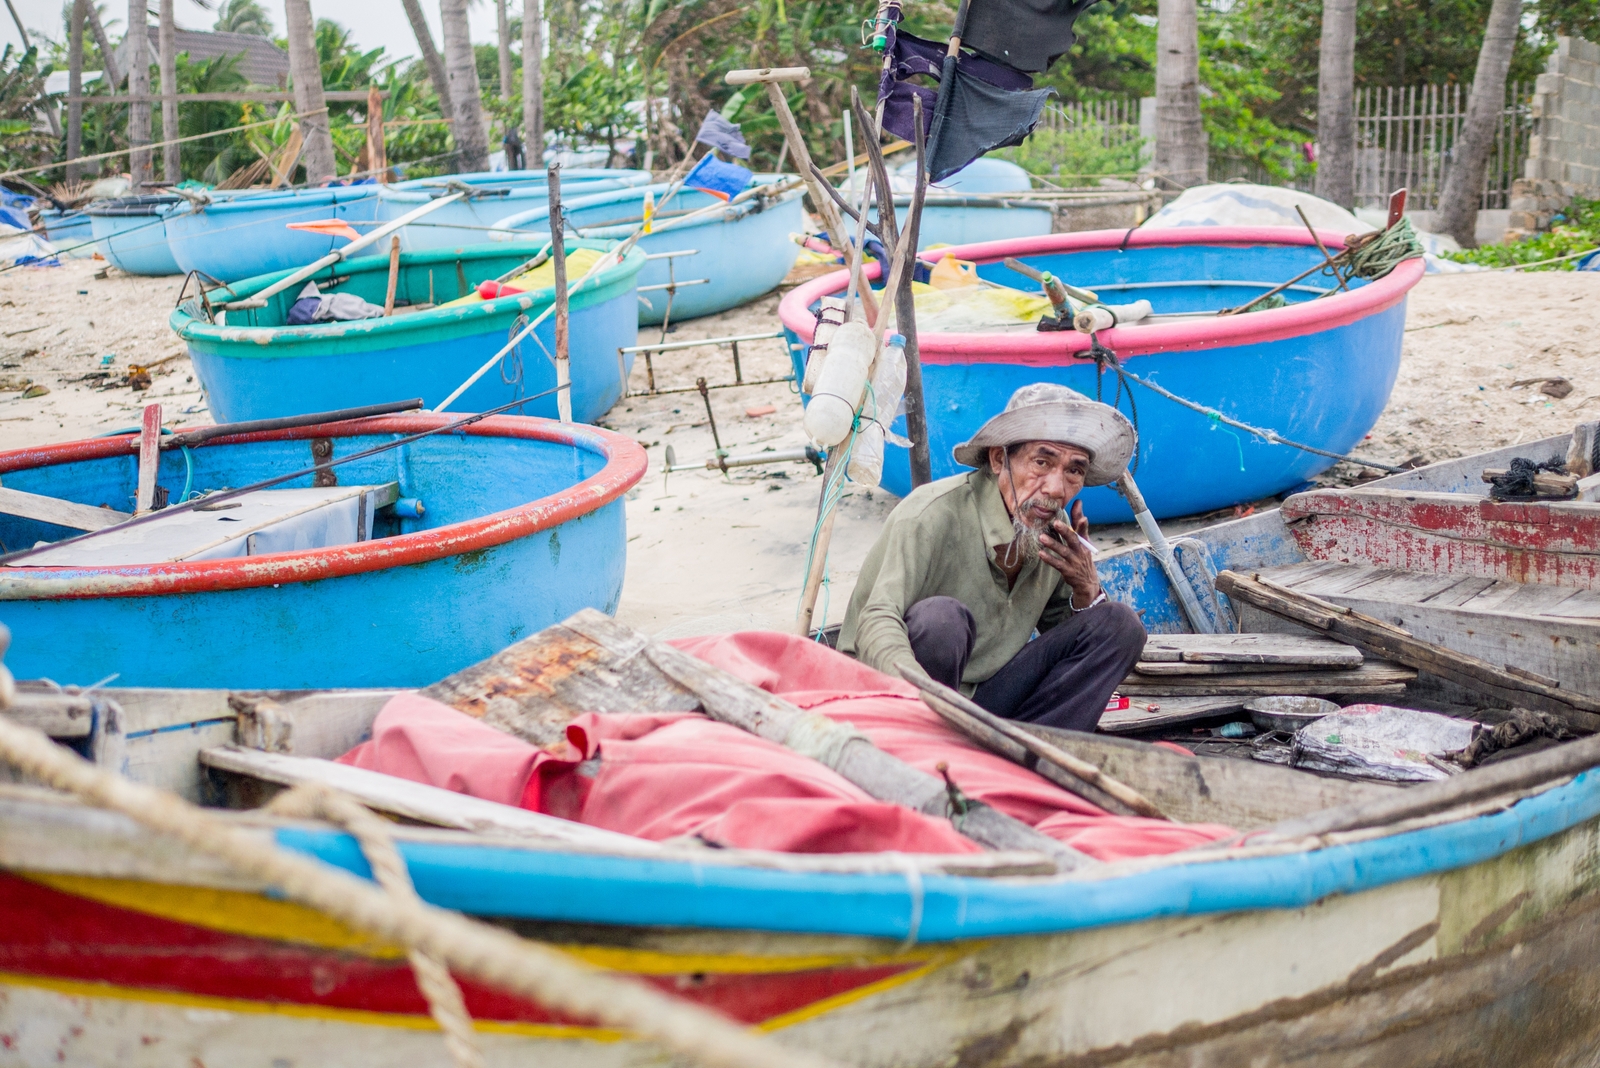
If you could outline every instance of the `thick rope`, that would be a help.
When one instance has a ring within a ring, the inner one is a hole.
[[[258,831],[235,825],[173,795],[97,768],[34,729],[21,727],[0,715],[0,759],[45,784],[70,793],[99,808],[118,812],[146,827],[227,862],[241,874],[276,888],[283,896],[384,940],[431,955],[457,974],[541,1004],[553,1010],[628,1032],[716,1068],[836,1068],[835,1062],[807,1051],[785,1048],[767,1037],[746,1031],[720,1015],[661,994],[641,984],[606,974],[556,950],[419,900],[399,898],[352,874],[276,846]]]
[[[1347,258],[1351,271],[1357,277],[1372,280],[1384,277],[1403,261],[1423,256],[1425,251],[1408,218],[1403,218],[1394,225],[1376,232],[1376,236],[1364,241],[1359,237],[1352,241],[1336,260]]]
[[[283,816],[324,820],[339,825],[355,837],[379,884],[388,894],[419,903],[406,866],[389,831],[389,823],[353,799],[320,784],[302,783],[275,798],[266,810]],[[451,976],[446,965],[421,950],[408,949],[408,960],[434,1020],[440,1025],[453,1064],[460,1068],[483,1068],[484,1062],[460,988]]]
[[[1393,474],[1403,473],[1406,469],[1314,447],[1284,438],[1275,431],[1252,426],[1227,416],[1219,411],[1179,396],[1153,382],[1133,374],[1122,367],[1115,352],[1101,344],[1096,335],[1091,334],[1090,356],[1097,364],[1097,398],[1099,393],[1098,378],[1108,367],[1119,376],[1119,398],[1122,379],[1137,383],[1166,398],[1218,422],[1240,429],[1274,445],[1284,445],[1306,452],[1377,469]]]

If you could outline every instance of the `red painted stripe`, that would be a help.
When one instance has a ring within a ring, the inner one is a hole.
[[[427,1008],[407,963],[230,934],[92,901],[7,874],[0,874],[0,971],[251,1001],[426,1016]],[[902,972],[916,964],[896,963],[763,974],[700,973],[630,977],[751,1026]],[[459,980],[468,1009],[475,1018],[505,1022],[568,1024],[586,1023],[468,980]]]
[[[1419,258],[1403,262],[1386,277],[1345,293],[1250,315],[1113,329],[1100,333],[1101,342],[1123,356],[1245,345],[1294,338],[1343,326],[1396,306],[1423,276],[1425,263]],[[937,250],[929,256],[948,255],[979,262],[993,262],[1008,256],[1020,257],[1115,249],[1127,239],[1127,247],[1313,245],[1310,233],[1289,228],[1216,226],[1172,229],[1090,231],[980,243]],[[961,334],[928,331],[918,337],[922,362],[940,364],[1000,363],[1045,367],[1084,361],[1091,342],[1088,336],[1072,331],[1045,333]],[[844,269],[798,286],[781,301],[779,312],[784,325],[809,344],[816,321],[807,308],[819,298],[841,292],[849,282]],[[1343,248],[1343,236],[1324,232],[1322,241],[1332,249]],[[879,264],[873,263],[866,270],[871,279],[879,278]]]
[[[25,576],[32,581],[77,580],[52,599],[141,596],[233,590],[342,577],[426,562],[502,545],[585,515],[619,498],[642,478],[647,468],[647,455],[634,439],[598,428],[531,417],[495,416],[452,432],[473,436],[543,441],[591,449],[607,459],[599,473],[561,492],[507,510],[429,530],[347,546],[221,560],[108,567],[28,567]],[[454,413],[420,413],[212,439],[212,444],[414,433],[445,425],[461,416]],[[93,439],[0,452],[0,474],[124,455],[139,448],[137,435]]]
[[[1600,590],[1600,520],[1592,506],[1561,502],[1509,503],[1457,494],[1374,490],[1322,490],[1295,495],[1284,502],[1281,512],[1302,551],[1310,559],[1364,564],[1431,574],[1446,574]]]

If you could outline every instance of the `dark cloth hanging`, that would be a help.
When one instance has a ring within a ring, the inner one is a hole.
[[[989,150],[1021,143],[1038,122],[1051,89],[1033,90],[1031,76],[978,56],[962,55],[957,60],[956,79],[938,146],[929,161],[930,175],[935,182],[949,176]],[[946,46],[889,28],[891,60],[880,83],[879,98],[884,104],[883,127],[903,139],[914,140],[913,99],[922,97],[925,136],[930,132],[938,88],[914,83],[911,79],[920,75],[939,79]]]
[[[1075,39],[1073,28],[1075,20],[1098,0],[971,0],[962,43],[990,59],[1025,72],[1042,73],[1070,49]]]
[[[739,125],[731,122],[716,111],[708,113],[694,140],[708,145],[731,157],[746,160],[750,158],[750,150],[743,138]]]

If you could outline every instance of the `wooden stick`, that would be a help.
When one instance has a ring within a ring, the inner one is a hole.
[[[138,476],[135,512],[140,515],[153,508],[159,464],[159,449],[162,419],[162,405],[152,404],[144,407],[139,444]]]
[[[1218,590],[1279,617],[1332,634],[1371,653],[1432,674],[1515,705],[1520,705],[1553,714],[1575,733],[1592,734],[1600,730],[1600,699],[1519,676],[1482,660],[1415,637],[1407,631],[1343,607],[1254,576],[1248,577],[1226,570],[1217,575]]]
[[[557,163],[548,168],[549,196],[548,216],[552,233],[551,255],[554,267],[555,315],[555,355],[557,378],[557,400],[559,419],[564,423],[572,422],[572,406],[570,392],[569,332],[569,302],[564,241],[564,221],[561,214],[561,164]]]
[[[388,317],[393,315],[395,303],[400,264],[400,238],[396,235],[391,237],[387,286],[384,307],[384,316]]]
[[[920,223],[927,192],[926,152],[920,96],[913,96],[913,111],[915,151],[915,184],[906,224],[902,232],[903,257],[906,267],[901,276],[899,288],[894,292],[899,330],[906,340],[904,351],[906,363],[905,405],[907,432],[911,445],[909,459],[911,483],[914,488],[931,481],[931,460],[913,290],[914,270],[920,238]]]
[[[1097,766],[1074,756],[1051,743],[986,710],[957,691],[938,682],[919,669],[903,664],[896,666],[901,676],[920,690],[923,702],[958,730],[996,752],[1033,771],[1057,785],[1114,814],[1142,816],[1159,819],[1170,818],[1138,791],[1103,773]]]
[[[1344,279],[1340,274],[1337,267],[1319,235],[1311,223],[1300,205],[1296,204],[1295,209],[1307,229],[1329,268],[1333,273],[1341,291],[1349,291]]]

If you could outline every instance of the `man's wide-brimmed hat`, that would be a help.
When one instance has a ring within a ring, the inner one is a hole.
[[[1137,446],[1136,432],[1127,418],[1111,406],[1090,399],[1072,389],[1052,383],[1035,383],[1016,390],[1003,411],[987,421],[969,440],[953,448],[954,459],[960,464],[980,468],[987,467],[987,449],[1038,440],[1066,443],[1084,449],[1091,457],[1085,485],[1104,485],[1116,480],[1126,467]]]

